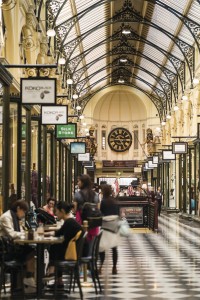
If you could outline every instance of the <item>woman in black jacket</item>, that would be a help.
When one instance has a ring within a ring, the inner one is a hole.
[[[43,279],[43,281],[48,281],[54,278],[54,261],[61,260],[61,261],[65,259],[65,253],[69,243],[71,239],[75,237],[75,236],[79,231],[83,232],[81,233],[81,237],[84,233],[83,229],[79,223],[72,217],[71,212],[73,206],[72,204],[68,204],[65,202],[61,201],[57,203],[56,208],[56,214],[58,218],[64,220],[63,224],[59,230],[54,232],[47,232],[46,236],[47,235],[54,235],[57,237],[64,236],[64,240],[63,243],[59,244],[52,245],[50,248],[50,261],[47,274]],[[60,273],[59,276],[57,284],[58,288],[60,287],[60,288],[64,286],[62,280],[62,273]]]

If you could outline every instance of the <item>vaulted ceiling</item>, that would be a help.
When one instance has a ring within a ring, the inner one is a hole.
[[[66,59],[66,63],[62,70],[63,78],[73,78],[73,89],[79,96],[78,103],[84,107],[94,94],[108,86],[124,84],[138,89],[146,94],[153,102],[157,108],[161,119],[169,112],[178,98],[178,88],[184,92],[186,84],[186,67],[191,86],[193,81],[195,62],[195,44],[200,51],[200,0],[98,0],[48,0],[47,5],[48,26],[55,29],[56,33],[54,48],[58,54],[57,59],[62,56]]]

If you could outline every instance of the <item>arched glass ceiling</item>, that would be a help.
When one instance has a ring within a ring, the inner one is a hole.
[[[104,85],[111,84],[116,84],[119,73],[115,71],[120,66],[113,63],[115,59],[124,56],[137,64],[142,68],[134,67],[133,63],[127,66],[129,73],[120,74],[125,76],[126,81],[125,84],[133,84],[146,92],[155,96],[155,88],[160,89],[160,85],[157,80],[150,75],[149,72],[169,83],[174,90],[177,89],[172,77],[173,73],[176,73],[176,77],[180,79],[183,90],[185,86],[185,65],[189,68],[190,81],[192,82],[194,69],[194,45],[200,49],[200,42],[199,38],[200,28],[200,21],[199,17],[200,5],[197,0],[107,0],[48,0],[47,5],[49,22],[56,30],[57,35],[56,40],[56,49],[63,53],[67,60],[65,70],[76,77],[74,89],[79,88],[82,94],[89,99],[88,94],[93,93],[98,90]],[[128,35],[124,38],[120,31],[127,24],[136,35]],[[81,88],[79,81],[84,83],[84,88]],[[109,67],[114,64],[114,73]],[[117,40],[112,38],[117,34]],[[164,101],[161,96],[160,101]]]

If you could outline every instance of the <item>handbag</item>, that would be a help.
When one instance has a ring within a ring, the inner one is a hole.
[[[126,219],[122,219],[124,220],[120,220],[119,223],[119,232],[120,236],[124,237],[128,237],[130,234],[130,227]]]
[[[119,217],[114,215],[113,216],[109,216],[103,217],[102,226],[101,228],[107,231],[109,231],[113,233],[117,233],[119,229]]]

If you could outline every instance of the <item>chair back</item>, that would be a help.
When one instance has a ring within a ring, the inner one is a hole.
[[[87,235],[87,232],[85,232],[84,235],[79,238],[76,242],[77,259],[77,260],[81,260],[80,259],[82,256],[83,249]]]
[[[99,251],[99,246],[100,242],[103,232],[103,230],[101,230],[99,234],[96,236],[95,237],[94,243],[93,244],[92,253],[92,257],[95,261],[96,260],[98,259]]]
[[[65,254],[65,260],[75,260],[76,262],[77,258],[76,241],[79,240],[82,234],[82,230],[78,231],[76,235],[72,238],[68,244]]]

